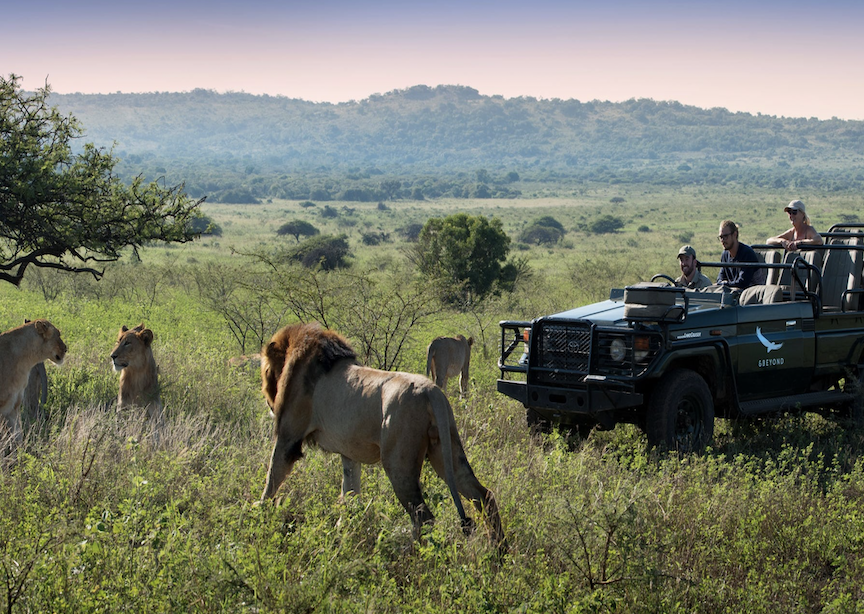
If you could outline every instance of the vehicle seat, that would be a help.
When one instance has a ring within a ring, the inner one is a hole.
[[[783,298],[783,292],[781,287],[775,284],[766,284],[764,285],[755,285],[744,289],[739,296],[738,301],[739,305],[768,304],[773,303],[782,302]]]
[[[793,252],[787,252],[783,260],[784,263],[791,263],[795,258],[800,256],[808,263],[821,270],[823,265],[823,250],[813,249],[815,250],[804,250]],[[774,269],[779,274],[777,283],[782,286],[791,286],[791,271],[788,269]],[[815,286],[817,282],[816,273],[811,270],[805,283],[808,291],[815,292]]]
[[[829,310],[857,311],[859,307],[859,296],[862,292],[861,281],[864,252],[855,250],[831,249],[826,256],[822,273],[822,303],[824,309]],[[855,237],[846,239],[833,239],[831,244],[862,245],[862,238]]]
[[[776,249],[754,249],[760,261],[770,264],[778,264],[781,260],[781,255]],[[781,269],[768,268],[770,269],[766,269],[766,279],[765,284],[771,285],[775,285],[779,283],[779,280]]]

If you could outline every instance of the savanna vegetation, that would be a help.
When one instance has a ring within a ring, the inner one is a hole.
[[[181,246],[154,244],[108,267],[102,280],[40,269],[29,271],[20,288],[0,287],[4,329],[28,317],[47,317],[60,328],[70,348],[65,365],[49,368],[50,388],[46,422],[31,424],[16,463],[0,474],[4,511],[0,524],[0,598],[8,611],[466,611],[568,612],[573,611],[854,611],[862,599],[864,478],[863,434],[808,414],[750,423],[718,423],[715,444],[705,455],[679,459],[650,452],[640,431],[626,427],[594,432],[583,442],[529,433],[521,406],[495,392],[498,319],[529,318],[603,297],[610,287],[675,271],[677,246],[686,238],[706,257],[717,257],[716,227],[725,216],[739,221],[744,239],[759,240],[787,225],[781,209],[791,195],[693,190],[623,192],[602,187],[579,199],[450,201],[394,204],[384,215],[375,205],[335,205],[338,217],[320,218],[318,209],[286,200],[253,207],[203,203],[201,211],[224,231]],[[481,532],[466,540],[444,485],[427,469],[423,484],[438,521],[419,545],[412,542],[409,519],[398,504],[380,467],[364,468],[362,497],[337,504],[341,472],[339,458],[310,448],[273,503],[259,504],[273,428],[259,390],[260,374],[237,356],[254,352],[281,324],[317,318],[349,336],[366,364],[423,373],[425,344],[436,335],[461,333],[475,337],[470,393],[450,396],[470,460],[477,474],[498,496],[511,551],[500,559]],[[444,302],[411,266],[405,252],[415,246],[395,229],[458,212],[495,218],[511,238],[545,216],[564,221],[565,235],[554,245],[513,242],[512,251],[530,265],[511,292],[494,293],[467,309]],[[168,426],[158,446],[141,434],[141,418],[112,410],[117,382],[107,359],[119,326],[143,321],[155,331]],[[351,250],[350,265],[327,272],[276,258],[296,242],[275,233],[283,223],[305,218],[327,235],[343,234]],[[859,196],[804,194],[818,228],[859,210]],[[585,228],[602,211],[624,222],[615,233],[597,234]],[[370,230],[387,233],[391,240],[369,247],[361,239]]]
[[[584,612],[856,612],[864,601],[864,433],[817,416],[790,414],[753,422],[717,422],[714,445],[703,455],[680,458],[647,450],[644,434],[629,426],[591,433],[584,441],[529,432],[522,407],[495,391],[499,319],[528,319],[607,297],[609,289],[677,270],[677,247],[690,242],[703,260],[718,260],[717,228],[724,218],[740,223],[742,241],[757,243],[789,226],[781,208],[793,198],[803,198],[817,228],[859,217],[863,198],[851,190],[765,188],[745,185],[618,183],[602,181],[520,198],[404,197],[379,201],[268,197],[246,205],[206,201],[197,209],[195,228],[210,232],[187,244],[152,240],[105,265],[100,279],[44,267],[28,267],[19,286],[0,284],[0,329],[7,330],[27,318],[46,317],[61,330],[70,350],[62,367],[49,366],[49,394],[44,421],[28,416],[25,442],[0,471],[0,605],[6,612]],[[274,502],[259,503],[274,429],[260,391],[260,375],[250,357],[280,325],[315,319],[347,335],[366,365],[423,373],[426,345],[434,336],[460,333],[474,338],[469,393],[449,396],[470,462],[481,481],[495,491],[511,550],[501,557],[481,530],[466,539],[444,484],[427,467],[423,479],[426,498],[438,519],[419,544],[380,467],[364,467],[362,496],[339,503],[340,459],[309,447]],[[143,322],[153,330],[167,420],[158,444],[143,431],[143,417],[113,409],[118,384],[108,357],[120,326]],[[496,281],[418,265],[424,247],[469,246],[472,228],[493,240]],[[530,239],[536,227],[555,229],[556,241]],[[316,233],[278,233],[288,223]],[[324,250],[306,261],[312,245]],[[426,90],[400,94],[406,101]],[[165,122],[176,117],[166,105]]]

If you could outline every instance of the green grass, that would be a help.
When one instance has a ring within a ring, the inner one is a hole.
[[[228,249],[266,248],[294,238],[276,237],[275,227],[306,212],[293,202],[237,208],[209,204],[204,210],[224,228],[224,236],[181,247],[146,248],[143,263],[113,266],[101,282],[66,276],[43,280],[48,297],[32,278],[20,289],[0,286],[0,324],[6,330],[27,318],[47,317],[61,329],[70,351],[63,367],[49,366],[48,422],[31,427],[15,463],[0,470],[0,608],[15,612],[585,612],[853,612],[864,602],[864,434],[814,415],[788,415],[772,421],[717,422],[714,446],[703,455],[680,459],[648,453],[643,433],[629,425],[592,433],[584,443],[529,434],[521,405],[495,392],[498,319],[528,318],[578,305],[657,272],[675,273],[678,234],[690,230],[699,253],[720,257],[715,231],[727,216],[742,224],[742,238],[769,236],[789,225],[780,209],[792,197],[734,192],[624,192],[613,186],[577,198],[471,203],[472,211],[501,216],[509,233],[543,215],[553,215],[569,229],[598,209],[628,220],[623,231],[609,237],[569,231],[566,247],[523,249],[535,274],[529,285],[473,314],[447,313],[419,331],[402,367],[419,373],[425,369],[425,344],[436,335],[461,333],[475,337],[470,393],[460,400],[451,381],[450,397],[469,459],[479,479],[496,492],[511,550],[500,559],[482,531],[465,539],[446,488],[428,467],[422,476],[427,499],[439,521],[418,545],[411,540],[410,524],[380,467],[364,467],[362,496],[338,504],[341,470],[339,458],[310,448],[282,487],[276,502],[258,503],[264,483],[272,430],[256,371],[227,365],[241,351],[223,322],[199,298],[193,272],[208,262],[245,262]],[[143,434],[139,417],[114,412],[117,380],[107,359],[120,326],[145,321],[154,331],[168,424],[158,446]],[[356,206],[357,223],[392,231],[409,220],[450,213],[466,203],[394,203],[384,217],[373,206]],[[860,207],[860,198],[803,195],[819,229]],[[349,230],[357,267],[402,266],[400,241],[361,249],[356,229]],[[626,198],[622,205],[607,203],[616,194]]]

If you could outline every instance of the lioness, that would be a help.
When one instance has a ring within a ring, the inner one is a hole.
[[[42,421],[44,412],[43,408],[47,400],[47,388],[48,384],[46,368],[44,362],[39,362],[31,369],[23,397],[21,412],[22,419],[25,423],[29,421],[34,422]]]
[[[120,374],[117,408],[122,409],[133,407],[145,408],[148,419],[154,421],[157,427],[162,425],[162,408],[158,378],[158,370],[151,348],[154,337],[152,330],[145,328],[143,323],[132,329],[122,326],[118,334],[117,342],[110,355],[114,370]]]
[[[47,320],[42,319],[33,321],[26,321],[23,325],[6,331],[0,334],[0,407],[0,416],[12,432],[14,441],[19,444],[23,438],[20,417],[20,412],[31,371],[35,365],[48,359],[58,365],[63,363],[67,348],[61,337],[60,331]]]
[[[467,391],[469,376],[470,354],[473,343],[473,337],[466,338],[461,334],[454,337],[437,337],[429,345],[427,349],[427,360],[426,375],[432,379],[441,389],[446,391],[447,380],[451,377],[460,376],[460,390],[463,395]]]
[[[343,467],[342,494],[360,493],[360,464],[381,462],[399,500],[412,519],[415,537],[419,538],[422,526],[435,520],[424,500],[420,482],[422,464],[427,457],[436,472],[447,484],[467,534],[473,525],[466,515],[459,494],[465,495],[486,518],[493,542],[504,547],[505,541],[495,496],[477,480],[466,458],[449,403],[443,391],[426,378],[415,374],[382,371],[358,365],[354,351],[342,336],[313,323],[288,326],[277,332],[262,350],[262,389],[274,416],[274,445],[262,500],[272,497],[302,454],[302,443],[318,445],[323,450],[341,454]]]

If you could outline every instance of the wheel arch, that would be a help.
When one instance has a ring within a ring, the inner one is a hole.
[[[661,380],[665,374],[678,369],[686,369],[696,372],[705,380],[714,397],[715,404],[722,404],[729,393],[728,384],[727,348],[724,344],[718,343],[713,345],[684,348],[673,352],[669,352],[663,361],[656,367],[656,377],[652,378],[651,386],[645,391],[648,395]]]

